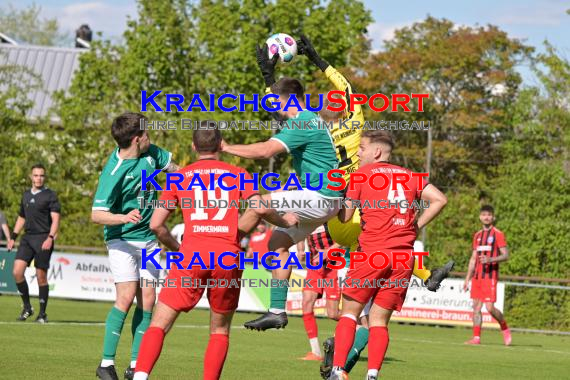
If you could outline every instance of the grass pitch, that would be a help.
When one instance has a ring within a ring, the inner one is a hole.
[[[481,346],[466,346],[462,343],[470,337],[470,329],[403,325],[393,323],[390,327],[391,341],[381,373],[383,378],[442,379],[570,379],[570,337],[513,333],[513,346],[503,347],[500,331],[483,330]],[[0,324],[1,352],[0,379],[40,378],[45,379],[93,379],[100,359],[105,317],[112,304],[100,302],[86,302],[51,299],[48,306],[49,325],[38,325],[32,322],[36,314],[27,322],[16,322],[21,303],[19,297],[3,295],[0,299]],[[319,379],[318,363],[299,360],[310,349],[301,318],[291,317],[286,330],[259,332],[248,331],[242,327],[242,323],[253,318],[255,314],[237,313],[234,318],[229,352],[221,379]],[[208,337],[208,310],[196,310],[181,316],[166,339],[164,349],[152,375],[154,379],[198,379],[202,377],[202,360]],[[131,338],[129,314],[125,324],[116,362],[121,375],[129,363]],[[320,342],[333,333],[334,321],[318,319]],[[366,349],[350,376],[354,379],[364,379],[366,371]],[[38,299],[31,300],[37,314]]]

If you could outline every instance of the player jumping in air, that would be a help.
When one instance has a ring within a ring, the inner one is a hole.
[[[241,278],[242,271],[236,266],[231,269],[225,269],[216,265],[214,269],[204,269],[193,258],[194,253],[198,253],[204,263],[210,263],[209,252],[215,253],[215,263],[223,252],[232,252],[236,254],[241,250],[238,235],[238,224],[239,210],[235,208],[192,208],[182,208],[185,232],[181,246],[171,235],[164,223],[175,209],[157,208],[152,217],[150,225],[160,241],[170,249],[184,254],[184,259],[180,262],[181,267],[172,266],[167,279],[175,283],[175,287],[166,287],[161,290],[158,303],[150,325],[143,339],[136,367],[135,380],[147,379],[160,355],[166,333],[171,329],[180,312],[187,312],[193,309],[201,298],[205,289],[199,286],[182,286],[182,278],[199,280],[205,285],[210,279],[225,280],[230,283]],[[237,286],[215,287],[208,288],[207,296],[210,306],[210,336],[205,354],[203,380],[219,379],[227,355],[231,321],[238,304],[240,289],[238,281]],[[218,160],[222,139],[218,129],[203,129],[194,130],[192,147],[198,154],[198,161],[180,170],[184,177],[180,187],[187,189],[195,173],[200,173],[200,178],[208,189],[210,185],[210,173],[215,173],[216,180],[223,173],[231,173],[237,177],[241,174],[250,181],[252,176],[243,169]],[[192,200],[192,206],[197,199],[206,201],[224,199],[230,203],[248,199],[259,203],[261,198],[250,183],[240,190],[239,179],[227,177],[223,179],[226,186],[235,188],[228,191],[218,188],[206,191],[196,186],[190,190],[170,189],[163,192],[161,199],[179,204],[182,198]],[[272,209],[264,209],[260,212],[268,222],[285,227],[298,223],[295,214],[286,214],[282,217]],[[226,255],[222,260],[225,266],[237,265],[238,259]],[[192,261],[195,265],[190,269],[185,269]]]
[[[340,210],[339,219],[343,222],[350,221],[355,211],[353,201],[367,201],[391,199],[391,192],[397,193],[397,199],[406,199],[409,203],[420,199],[431,202],[429,206],[415,222],[415,209],[398,207],[385,209],[361,207],[363,232],[358,238],[361,251],[369,255],[378,251],[386,252],[392,258],[390,253],[394,251],[406,251],[411,255],[406,263],[409,269],[400,263],[394,266],[392,261],[385,269],[375,269],[367,262],[357,262],[353,269],[348,269],[347,278],[359,280],[361,285],[365,280],[373,281],[383,279],[393,284],[382,288],[348,286],[343,289],[343,303],[341,315],[335,333],[335,347],[331,379],[345,379],[347,375],[344,369],[348,354],[353,344],[358,317],[369,300],[373,300],[369,313],[370,335],[368,353],[368,379],[376,379],[387,349],[389,337],[387,328],[392,312],[401,310],[408,288],[395,282],[410,280],[415,260],[411,254],[418,229],[423,227],[436,217],[446,204],[447,198],[434,186],[416,177],[408,181],[409,191],[402,188],[392,189],[391,180],[394,173],[407,173],[411,176],[411,171],[389,163],[390,155],[395,145],[389,133],[379,130],[363,131],[358,154],[362,165],[356,172],[365,174],[368,178],[375,173],[383,173],[390,178],[390,184],[383,190],[374,190],[370,183],[356,184],[354,189],[349,189],[346,195],[348,208]]]
[[[354,111],[331,111],[326,108],[331,103],[326,100],[322,111],[318,114],[326,123],[334,123],[331,130],[339,163],[339,169],[346,170],[345,179],[348,183],[350,174],[357,170],[361,162],[357,154],[365,120],[361,104],[354,104]],[[319,56],[309,39],[302,34],[298,42],[299,54],[305,54],[313,64],[323,71],[335,89],[346,93],[345,98],[347,104],[349,104],[350,95],[355,92],[348,80],[341,73]],[[350,247],[350,251],[356,251],[358,247],[358,237],[361,232],[359,212],[354,212],[352,220],[344,224],[335,217],[328,222],[331,239],[343,246]],[[449,261],[445,266],[431,271],[425,267],[420,269],[415,261],[413,274],[424,281],[430,291],[436,291],[440,286],[442,281],[447,278],[454,265],[454,261]],[[355,344],[351,350],[347,365],[349,369],[358,361],[359,355],[368,343],[368,330],[359,328],[356,335]],[[325,361],[322,366],[323,376],[327,378],[332,367],[332,354],[334,350],[334,339],[330,338],[325,341]],[[357,124],[356,128],[341,128],[339,119],[346,120],[345,125],[351,127],[353,121]],[[366,326],[366,314],[361,317],[361,325]]]
[[[339,161],[339,169],[346,170],[345,179],[348,183],[350,174],[356,171],[361,164],[357,154],[365,120],[362,106],[354,103],[354,111],[345,110],[336,112],[327,109],[329,103],[326,99],[322,111],[318,114],[325,122],[334,123],[331,132]],[[350,94],[354,93],[352,86],[348,80],[338,71],[319,56],[309,39],[303,34],[298,42],[299,54],[303,54],[322,71],[337,90],[346,92],[345,99],[349,105]],[[358,243],[357,239],[361,232],[360,223],[360,214],[355,212],[352,220],[343,225],[337,218],[331,219],[328,224],[330,233],[333,240],[342,246],[351,247],[351,250],[356,250]],[[419,269],[415,263],[413,274],[424,281],[430,291],[435,291],[440,287],[441,283],[449,274],[453,267],[453,261],[449,261],[444,267],[430,271],[426,267]],[[357,123],[358,127],[349,129],[340,127],[339,119],[346,120],[345,126],[352,126],[353,121]]]
[[[302,309],[304,326],[308,336],[311,348],[311,352],[307,353],[303,360],[314,360],[318,361],[322,360],[320,346],[318,340],[318,328],[316,319],[314,313],[314,308],[315,302],[325,294],[326,300],[326,308],[327,316],[334,320],[338,319],[340,295],[340,290],[338,278],[338,269],[327,268],[323,263],[320,269],[311,269],[307,268],[307,283],[302,292]],[[321,251],[325,257],[329,249],[341,247],[330,239],[327,223],[318,227],[308,238],[309,251],[314,265]]]
[[[276,82],[274,78],[274,68],[277,61],[277,54],[270,60],[267,53],[267,45],[262,49],[257,47],[257,60],[269,92],[278,95],[282,106],[278,112],[281,117],[286,119],[284,128],[268,141],[245,145],[233,145],[223,144],[223,151],[241,157],[251,159],[266,159],[278,154],[286,152],[292,155],[292,163],[300,183],[301,190],[274,192],[263,196],[264,200],[277,200],[280,206],[284,206],[284,201],[291,206],[297,206],[300,202],[305,207],[279,207],[278,211],[295,213],[299,219],[299,224],[287,229],[275,228],[269,244],[270,250],[278,253],[278,257],[283,263],[289,257],[288,248],[306,238],[313,230],[338,214],[339,202],[344,194],[326,188],[330,182],[325,174],[339,166],[332,138],[328,130],[319,127],[319,119],[318,115],[305,109],[303,86],[297,79],[283,78]],[[285,310],[288,288],[283,284],[278,287],[272,287],[270,291],[271,298],[269,311],[257,319],[245,323],[246,328],[260,330],[285,327],[288,322]],[[259,221],[259,218],[254,211],[248,210],[240,219],[240,230],[250,232]],[[272,271],[273,279],[288,280],[292,270],[290,265],[288,269],[279,268]],[[295,95],[302,109],[291,107],[286,111],[282,109],[287,102],[291,94]],[[322,185],[317,191],[307,189],[306,174],[310,175],[310,186],[316,188]],[[334,207],[326,207],[326,201],[332,201]],[[297,122],[301,127],[293,127],[293,121]],[[319,181],[319,174],[324,178]]]
[[[504,343],[507,346],[511,344],[511,334],[503,315],[494,305],[496,301],[496,290],[498,279],[499,263],[507,261],[509,257],[505,235],[493,225],[495,219],[493,206],[486,205],[481,208],[479,217],[484,228],[473,235],[473,250],[463,288],[466,292],[471,280],[471,297],[473,301],[473,338],[466,342],[466,344],[480,344],[482,317],[481,310],[484,303],[486,310],[499,322],[502,331]]]
[[[106,380],[118,379],[114,365],[114,361],[120,337],[126,317],[136,296],[137,304],[133,315],[131,329],[133,340],[131,352],[131,363],[125,372],[125,378],[132,379],[141,340],[144,333],[150,322],[156,295],[154,287],[140,287],[139,278],[158,280],[159,270],[150,266],[146,269],[141,269],[141,250],[145,248],[151,251],[159,246],[149,226],[152,210],[148,208],[139,209],[141,198],[147,202],[157,199],[154,190],[141,191],[141,170],[152,172],[157,169],[169,172],[177,170],[178,166],[171,162],[171,153],[151,144],[147,131],[141,128],[141,122],[147,119],[141,114],[127,112],[116,118],[112,123],[111,132],[118,145],[110,155],[100,176],[92,208],[92,221],[104,225],[104,236],[109,255],[110,266],[116,289],[116,301],[106,320],[102,361],[96,372],[97,377]]]

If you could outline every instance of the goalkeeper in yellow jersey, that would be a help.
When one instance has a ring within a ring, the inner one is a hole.
[[[360,161],[357,155],[359,148],[362,131],[365,121],[362,107],[359,103],[354,105],[354,111],[349,113],[348,109],[338,112],[334,112],[327,109],[328,102],[327,98],[319,115],[326,123],[333,123],[331,133],[339,162],[339,169],[345,170],[345,180],[349,182],[349,175],[358,169]],[[350,83],[342,74],[320,57],[306,36],[302,35],[298,42],[299,54],[306,55],[327,77],[336,89],[345,92],[346,102],[348,106],[353,89]],[[351,221],[345,224],[341,223],[337,217],[328,221],[328,227],[332,240],[342,246],[350,247],[350,251],[358,251],[358,238],[361,232],[360,223],[360,212],[355,212]],[[448,262],[444,267],[435,269],[431,272],[428,268],[419,269],[415,260],[413,274],[424,281],[430,291],[435,291],[439,288],[442,281],[448,276],[454,265],[453,261]],[[349,372],[357,361],[360,353],[365,347],[368,341],[368,332],[366,319],[364,314],[361,319],[362,326],[357,330],[354,345],[350,352],[344,369]],[[334,338],[329,338],[324,344],[325,353],[321,373],[324,378],[328,378],[332,365],[332,356],[334,349]],[[340,127],[339,119],[344,120],[349,129]],[[357,126],[356,128],[352,127],[354,121]]]

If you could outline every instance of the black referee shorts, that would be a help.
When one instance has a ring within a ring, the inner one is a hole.
[[[29,267],[32,260],[34,260],[34,264],[36,268],[48,270],[50,265],[50,259],[53,251],[54,243],[49,251],[45,251],[41,248],[44,241],[48,238],[49,234],[25,234],[20,243],[15,259],[26,261]]]

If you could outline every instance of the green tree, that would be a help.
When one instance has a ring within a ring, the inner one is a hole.
[[[31,6],[23,9],[18,9],[10,5],[5,9],[0,7],[0,24],[2,27],[2,32],[14,39],[35,45],[52,46],[61,46],[71,41],[70,37],[60,31],[58,23],[56,18],[49,19],[40,17],[41,7],[33,3]]]
[[[61,240],[70,243],[85,244],[86,240],[96,242],[100,240],[100,228],[89,223],[88,215],[98,176],[113,145],[109,129],[112,118],[126,110],[139,111],[141,106],[141,90],[183,94],[185,98],[184,106],[188,107],[193,94],[199,94],[206,100],[209,94],[242,93],[250,100],[254,93],[263,94],[265,87],[255,60],[255,45],[263,43],[274,32],[285,32],[297,38],[301,31],[314,38],[323,56],[338,65],[345,65],[354,41],[363,41],[366,27],[371,20],[370,15],[361,2],[347,0],[328,2],[312,0],[302,4],[289,0],[268,1],[262,0],[203,0],[196,2],[181,0],[156,1],[139,0],[137,18],[128,21],[123,44],[114,45],[107,41],[94,41],[91,49],[81,55],[79,68],[67,94],[59,94],[57,110],[62,120],[59,141],[61,154],[73,158],[59,166],[60,175],[64,177],[69,211],[68,224],[70,231]],[[270,120],[270,115],[265,112],[204,113],[197,110],[181,113],[173,107],[163,113],[147,112],[149,120],[177,120],[184,118],[195,120]],[[191,162],[191,131],[178,130],[174,131],[151,131],[152,141],[172,151],[177,162],[184,164]],[[290,65],[278,65],[276,76],[295,76],[308,83],[323,78],[304,57],[299,57]],[[223,132],[226,139],[235,143],[249,143],[266,139],[272,135],[270,131],[232,131]],[[267,171],[268,160],[241,160],[233,156],[224,158],[255,172]],[[285,173],[291,171],[284,154],[276,162],[276,170]],[[163,95],[157,102],[166,109],[165,99]]]
[[[458,26],[448,20],[429,17],[427,19],[396,31],[393,39],[385,42],[385,49],[369,58],[355,75],[355,84],[366,93],[429,93],[430,99],[424,101],[424,112],[417,112],[417,102],[413,102],[412,113],[387,111],[381,114],[370,111],[367,116],[371,120],[419,120],[430,121],[433,134],[433,155],[430,178],[442,186],[455,187],[460,184],[466,186],[484,186],[487,179],[501,161],[499,145],[512,134],[509,107],[515,100],[522,79],[515,69],[516,65],[528,59],[533,49],[512,38],[495,26],[477,27]],[[417,170],[424,169],[427,133],[398,132],[398,161]]]

